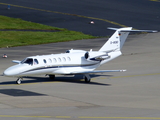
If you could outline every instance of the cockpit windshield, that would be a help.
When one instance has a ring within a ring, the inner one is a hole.
[[[21,63],[23,64],[26,63],[26,64],[33,65],[33,59],[31,58],[27,58],[23,60],[22,61]]]

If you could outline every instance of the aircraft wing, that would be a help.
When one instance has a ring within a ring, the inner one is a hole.
[[[86,74],[95,73],[99,73],[112,72],[123,72],[127,70],[97,70],[95,71],[85,71],[79,72],[75,71],[77,72],[73,72],[70,74]]]
[[[20,64],[22,62],[18,60],[12,60],[13,64],[14,63]]]

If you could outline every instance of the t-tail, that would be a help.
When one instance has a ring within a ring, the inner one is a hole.
[[[110,28],[108,29],[116,30],[116,31],[109,39],[100,49],[99,51],[103,51],[104,52],[116,50],[116,51],[120,51],[123,46],[125,41],[126,41],[126,37],[127,38],[130,31],[131,31],[132,27],[129,27],[125,28],[119,28],[121,29],[114,28]]]
[[[132,27],[127,27],[123,28],[109,28],[107,29],[116,30],[114,34],[110,37],[106,43],[100,48],[99,52],[104,52],[109,56],[108,58],[110,59],[107,59],[101,62],[101,64],[103,64],[121,55],[121,53],[122,55],[121,50],[130,32],[158,32],[154,30],[132,30]]]
[[[130,32],[158,32],[154,30],[132,30],[132,27],[126,27],[124,28],[118,28],[120,29],[116,28],[109,28],[107,29],[116,30],[116,31],[109,39],[100,49],[99,51],[103,51],[104,52],[116,50],[119,51],[121,50]]]

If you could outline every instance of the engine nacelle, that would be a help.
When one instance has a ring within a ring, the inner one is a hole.
[[[84,52],[85,53],[87,51],[81,50],[76,50],[70,49],[72,50],[67,50],[66,53],[77,53]]]
[[[110,56],[105,52],[98,52],[90,51],[92,52],[87,52],[84,54],[84,58],[90,61],[90,60],[93,61],[100,61],[110,58]]]

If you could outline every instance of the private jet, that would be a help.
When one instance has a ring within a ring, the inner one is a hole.
[[[58,54],[42,55],[32,56],[28,57],[21,61],[15,60],[13,60],[14,63],[18,63],[15,65],[10,67],[3,72],[3,75],[9,77],[16,77],[18,78],[16,82],[17,84],[21,84],[21,80],[25,77],[37,75],[48,75],[50,79],[54,79],[56,74],[57,75],[75,75],[80,74],[78,75],[83,75],[84,77],[85,82],[88,83],[92,80],[89,74],[99,73],[110,72],[122,72],[127,70],[94,70],[99,67],[105,63],[110,61],[116,58],[121,55],[122,55],[121,50],[127,37],[130,32],[156,32],[158,31],[150,30],[132,30],[132,27],[126,27],[124,28],[110,28],[108,29],[115,30],[115,32],[106,42],[98,51],[93,51],[92,49],[88,51],[82,50],[76,50],[72,49],[68,50],[64,53]]]

